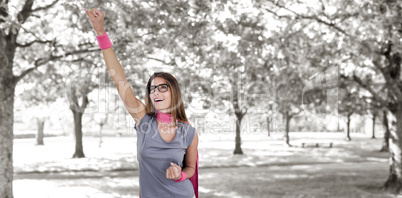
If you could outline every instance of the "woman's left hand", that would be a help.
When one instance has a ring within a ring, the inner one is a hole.
[[[177,180],[181,179],[181,167],[176,164],[171,162],[171,166],[166,170],[166,178],[169,179]]]

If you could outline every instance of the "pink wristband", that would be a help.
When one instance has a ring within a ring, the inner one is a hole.
[[[181,179],[179,180],[173,180],[176,182],[180,182],[185,180],[186,178],[187,180],[187,176],[185,172],[183,171],[181,171]]]
[[[106,32],[105,34],[98,36],[96,36],[96,38],[98,42],[100,49],[107,49],[113,46],[112,45],[112,44]]]

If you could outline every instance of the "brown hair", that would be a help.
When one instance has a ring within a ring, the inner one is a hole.
[[[152,80],[157,77],[160,77],[166,80],[170,90],[171,90],[171,100],[170,111],[171,115],[174,119],[179,121],[188,123],[188,120],[185,112],[184,105],[183,101],[181,97],[181,93],[179,85],[177,81],[174,77],[174,76],[168,73],[164,72],[155,72],[149,79],[147,85],[146,84],[145,100],[146,112],[147,114],[152,116],[156,116],[155,108],[152,104],[151,98],[149,96],[150,92],[150,88]]]

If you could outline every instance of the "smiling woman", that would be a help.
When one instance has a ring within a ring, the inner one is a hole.
[[[145,198],[163,197],[166,198],[189,198],[198,197],[198,136],[194,127],[189,124],[186,116],[179,86],[177,81],[171,74],[163,72],[156,72],[149,79],[146,87],[145,104],[136,98],[126,78],[125,73],[112,48],[112,44],[104,29],[104,13],[93,8],[90,10],[85,9],[87,16],[98,36],[96,38],[102,51],[106,66],[110,75],[127,110],[136,122],[135,127],[137,134],[137,158],[139,165],[140,197]]]
[[[145,102],[146,108],[146,112],[149,114],[155,114],[155,108],[159,111],[163,113],[170,113],[174,121],[188,122],[185,112],[184,105],[181,96],[181,92],[177,81],[171,74],[163,72],[157,72],[152,75],[148,81],[147,86]]]

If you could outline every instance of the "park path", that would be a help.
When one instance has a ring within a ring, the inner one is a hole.
[[[382,139],[369,139],[365,137],[354,137],[353,142],[345,142],[340,133],[327,134],[311,133],[305,133],[301,134],[294,134],[293,147],[284,146],[284,142],[279,137],[267,137],[264,135],[251,135],[243,137],[242,144],[244,155],[233,155],[234,144],[233,137],[229,135],[210,136],[204,135],[200,138],[199,148],[200,162],[200,168],[229,167],[248,167],[282,165],[327,163],[342,162],[358,162],[375,161],[387,163],[389,154],[377,152],[382,144]],[[14,141],[14,172],[19,173],[64,172],[97,171],[107,171],[138,170],[138,163],[136,157],[136,137],[105,137],[103,145],[99,148],[97,138],[89,137],[84,138],[85,143],[84,150],[87,157],[79,159],[71,159],[74,146],[74,140],[70,137],[46,138],[45,146],[35,146],[32,139],[20,139]],[[301,142],[307,141],[330,141],[334,143],[333,148],[323,147],[317,148],[313,147],[301,148]]]

